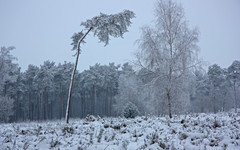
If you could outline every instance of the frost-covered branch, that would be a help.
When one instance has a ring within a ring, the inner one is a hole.
[[[94,36],[97,36],[99,39],[99,41],[105,43],[105,46],[109,44],[110,37],[108,36],[119,37],[123,37],[124,32],[128,32],[127,28],[132,24],[131,19],[135,17],[135,15],[132,11],[126,10],[123,11],[123,12],[116,14],[112,15],[107,15],[103,13],[100,13],[100,15],[81,23],[81,25],[88,29],[88,28],[93,27]]]

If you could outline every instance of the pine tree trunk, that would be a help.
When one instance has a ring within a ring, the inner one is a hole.
[[[35,103],[31,102],[31,108],[32,106],[31,113],[31,120],[34,120],[33,113],[34,115],[34,104]]]
[[[85,99],[86,101],[86,97],[85,90],[82,94],[82,117],[85,117],[86,115],[86,111],[85,110],[86,106],[85,102],[86,104]]]
[[[43,120],[46,120],[47,116],[46,118],[47,114],[47,110],[46,112],[47,108],[47,102],[48,104],[47,100],[46,91],[46,87],[44,88],[43,97]]]
[[[17,103],[16,106],[17,104],[16,115],[16,119],[18,122],[20,113],[19,110],[19,100],[18,95],[17,93],[17,98],[16,99]]]
[[[236,81],[234,81],[234,86],[233,84],[234,88],[234,103],[235,113],[237,113],[237,105],[236,101],[237,101],[236,88]]]
[[[94,99],[93,103],[94,107],[94,115],[97,115],[97,106],[96,108],[97,102],[97,93],[96,86],[95,84],[93,88],[94,92]]]
[[[112,116],[112,108],[113,94],[113,89],[111,87],[111,94],[110,92],[111,96],[110,94],[109,108],[109,115]]]
[[[109,94],[108,87],[106,93],[105,107],[105,115],[108,116],[108,103],[109,96],[108,92]]]
[[[170,90],[168,90],[167,93],[168,105],[169,113],[169,117],[172,118],[172,114],[171,105],[171,101]]]
[[[216,106],[216,99],[214,95],[213,100],[213,105],[214,113],[216,114],[217,113]]]
[[[80,45],[83,40],[86,36],[92,29],[92,27],[90,27],[90,28],[84,36],[79,40],[78,45],[77,52],[77,56],[74,68],[72,73],[70,85],[69,90],[67,104],[66,112],[66,116],[65,120],[66,118],[66,123],[69,123],[69,118],[70,106],[71,102],[72,92],[74,81],[75,75],[77,68],[78,61],[80,52]]]
[[[62,95],[63,91],[62,93],[62,87],[60,83],[60,91],[59,95],[60,97],[60,101],[59,114],[59,118],[61,119],[62,118],[62,114],[63,102],[63,93]]]
[[[61,120],[62,116],[63,106],[63,102],[62,98],[63,96],[61,90],[60,93],[60,106],[59,110],[60,108],[59,113],[59,117]]]
[[[37,112],[38,120],[40,120],[41,110],[41,92],[39,95],[37,108]]]
[[[30,98],[31,100],[30,94],[32,93],[28,92],[28,119],[31,120],[31,112],[30,114],[31,110],[31,101]]]

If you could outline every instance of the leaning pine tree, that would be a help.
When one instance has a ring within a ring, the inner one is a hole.
[[[67,102],[66,118],[66,123],[69,123],[69,115],[73,86],[75,74],[77,67],[80,52],[81,52],[80,44],[85,42],[84,40],[90,31],[94,31],[94,36],[97,36],[100,42],[104,42],[105,46],[109,44],[110,36],[115,37],[122,37],[123,39],[123,34],[128,31],[127,29],[131,24],[131,19],[135,17],[135,15],[132,11],[126,10],[122,12],[117,14],[112,15],[108,15],[101,13],[100,14],[100,15],[81,23],[81,26],[88,30],[85,34],[82,31],[74,34],[72,37],[73,43],[72,42],[73,48],[73,50],[77,50],[76,55],[76,60],[74,68],[72,73]]]

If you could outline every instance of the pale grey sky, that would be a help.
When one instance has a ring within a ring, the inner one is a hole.
[[[129,29],[129,32],[124,35],[124,39],[119,38],[115,39],[112,38],[108,46],[104,47],[104,43],[98,43],[98,38],[93,38],[91,33],[87,38],[87,43],[82,47],[83,51],[80,56],[78,69],[81,71],[96,63],[107,64],[112,61],[118,64],[135,59],[133,54],[137,49],[137,45],[133,44],[140,36],[140,26],[151,24],[154,19],[154,5],[157,0],[0,0],[0,46],[15,46],[16,50],[13,51],[13,55],[17,57],[20,66],[24,71],[30,63],[38,66],[46,60],[53,61],[57,63],[66,61],[74,62],[75,58],[71,56],[74,54],[71,50],[72,46],[70,45],[71,41],[70,37],[76,32],[81,31],[80,23],[99,14],[100,12],[109,14],[121,12],[122,10],[127,9],[134,11],[136,15],[132,25]],[[208,65],[216,63],[223,67],[227,67],[235,60],[240,60],[240,0],[175,0],[181,2],[185,10],[186,17],[192,27],[197,26],[201,32],[200,36],[199,45],[201,49],[199,56],[210,63]]]

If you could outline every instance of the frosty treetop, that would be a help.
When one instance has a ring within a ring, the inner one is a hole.
[[[104,42],[105,44],[105,46],[109,44],[110,37],[108,36],[119,37],[123,37],[124,32],[128,32],[127,27],[128,27],[132,24],[131,19],[135,17],[135,15],[132,11],[126,10],[124,10],[124,11],[117,14],[113,14],[109,15],[102,13],[100,13],[100,15],[87,20],[86,21],[81,23],[81,25],[85,27],[86,29],[90,29],[92,26],[92,31],[94,32],[94,36],[96,36],[98,37],[100,42]],[[72,46],[73,44],[73,49],[77,49],[77,45],[79,40],[83,37],[84,33],[83,35],[82,31],[78,33],[74,33],[74,34],[72,37],[73,41]]]

